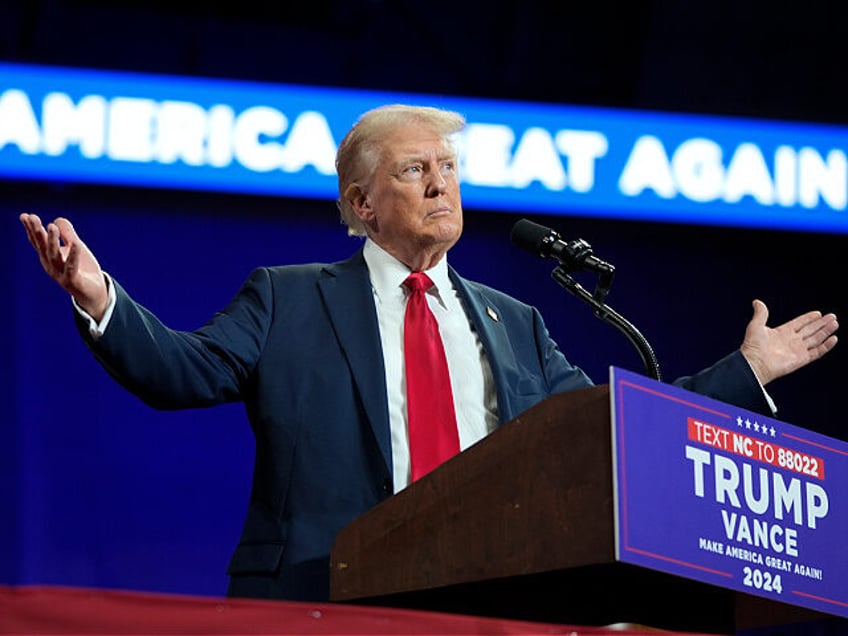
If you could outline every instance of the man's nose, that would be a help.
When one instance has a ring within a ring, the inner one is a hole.
[[[437,196],[445,193],[447,184],[446,180],[439,170],[435,170],[430,173],[427,189],[428,196]]]

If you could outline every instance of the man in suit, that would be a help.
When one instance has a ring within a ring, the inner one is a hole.
[[[463,279],[447,265],[446,254],[461,236],[463,221],[455,153],[449,138],[465,125],[460,115],[431,108],[392,106],[367,112],[341,142],[337,157],[341,212],[351,234],[367,236],[363,248],[347,261],[331,264],[262,268],[254,271],[228,307],[195,332],[174,332],[130,298],[118,282],[102,272],[96,260],[65,218],[43,226],[37,216],[25,214],[20,217],[47,273],[73,296],[80,332],[96,358],[126,388],[156,408],[187,408],[243,400],[256,440],[256,466],[244,533],[229,565],[231,595],[323,601],[328,596],[328,556],[335,535],[345,524],[410,483],[417,460],[410,444],[404,358],[406,279],[412,272],[425,272],[435,284],[425,295],[444,344],[459,448],[466,448],[518,414],[552,394],[589,386],[592,381],[561,354],[536,310],[494,289]],[[677,382],[682,386],[756,411],[769,409],[763,385],[825,354],[836,344],[836,316],[809,312],[777,328],[766,327],[766,307],[757,300],[741,348],[707,370]]]

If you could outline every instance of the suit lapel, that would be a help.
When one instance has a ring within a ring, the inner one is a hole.
[[[496,388],[499,408],[499,419],[503,424],[505,415],[509,412],[507,406],[510,402],[509,395],[510,388],[506,380],[505,369],[514,369],[517,365],[507,330],[501,318],[502,313],[499,307],[483,290],[460,277],[453,268],[449,268],[449,274],[463,301],[469,318],[480,339],[491,369]]]
[[[389,424],[384,362],[378,324],[369,275],[361,250],[348,260],[325,267],[318,285],[327,312],[341,347],[347,359],[369,423],[389,473],[392,469],[390,428]]]

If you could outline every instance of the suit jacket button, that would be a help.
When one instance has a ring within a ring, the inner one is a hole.
[[[392,488],[392,484],[391,479],[387,478],[383,480],[382,488],[383,492],[387,493],[391,493],[393,489]]]

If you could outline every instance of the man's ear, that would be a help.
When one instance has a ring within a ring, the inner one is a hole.
[[[352,183],[345,189],[344,197],[354,212],[360,220],[366,223],[373,219],[374,214],[370,198],[363,187],[356,183]]]

